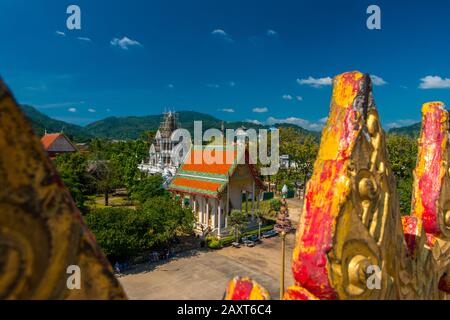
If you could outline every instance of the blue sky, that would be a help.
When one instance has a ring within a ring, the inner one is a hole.
[[[450,105],[450,23],[450,4],[440,0],[418,1],[371,1],[357,0],[337,1],[191,0],[117,1],[1,0],[0,5],[0,74],[12,89],[20,103],[30,104],[52,117],[81,125],[110,116],[158,114],[166,109],[204,112],[226,120],[255,120],[263,123],[292,122],[310,129],[319,129],[328,112],[331,92],[328,77],[350,70],[358,70],[380,77],[374,89],[376,102],[385,127],[412,123],[420,119],[420,105],[429,100],[441,100]],[[81,30],[68,30],[66,26],[66,7],[76,3],[81,9]],[[366,26],[366,9],[371,3],[381,7],[381,30],[369,30]]]

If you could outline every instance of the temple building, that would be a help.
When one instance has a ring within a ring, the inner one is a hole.
[[[50,158],[54,158],[59,154],[67,153],[76,152],[78,151],[74,144],[70,140],[64,133],[55,133],[49,134],[45,133],[45,135],[41,138],[41,142],[45,150]]]
[[[264,188],[256,167],[246,161],[243,165],[241,160],[243,156],[248,160],[248,152],[238,152],[233,146],[210,146],[192,147],[168,189],[178,196],[182,197],[187,201],[182,201],[185,205],[189,204],[194,212],[196,220],[195,232],[204,235],[208,233],[219,237],[229,234],[228,217],[232,209],[244,210],[250,215],[259,208],[260,194]]]
[[[138,166],[140,171],[150,174],[161,174],[167,178],[175,175],[177,168],[179,164],[173,162],[171,156],[173,148],[176,146],[176,143],[171,141],[171,136],[174,131],[179,128],[178,117],[175,112],[166,112],[164,116],[163,120],[155,136],[154,141],[150,147],[148,163],[142,163]]]

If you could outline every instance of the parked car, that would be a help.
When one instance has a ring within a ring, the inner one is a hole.
[[[262,236],[264,238],[270,238],[275,236],[279,233],[278,232],[274,230],[269,230],[271,231],[264,232]]]
[[[232,245],[234,248],[240,248],[240,246],[239,242],[233,242]]]
[[[249,237],[248,236],[248,240],[256,243],[260,241],[260,240],[257,235],[253,235]]]
[[[254,247],[255,246],[255,242],[253,241],[247,240],[245,243],[246,246],[249,247]]]

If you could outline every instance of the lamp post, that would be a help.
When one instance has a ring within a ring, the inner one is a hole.
[[[288,190],[289,192],[287,185],[285,184],[282,188],[282,198],[285,199],[287,198]]]
[[[288,213],[287,204],[285,199],[283,199],[279,214],[278,213],[277,222],[275,228],[280,234],[282,242],[281,266],[280,289],[280,300],[282,299],[284,294],[285,276],[285,253],[286,235],[291,229],[291,223],[288,217]]]
[[[285,277],[285,243],[286,233],[284,230],[281,232],[282,246],[282,259],[281,268],[280,287],[280,300],[284,299],[283,298],[284,293]]]

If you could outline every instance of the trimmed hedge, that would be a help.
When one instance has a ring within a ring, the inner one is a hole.
[[[228,246],[232,244],[235,240],[237,238],[233,235],[231,235],[229,236],[223,237],[220,241],[221,246]],[[244,237],[248,237],[254,235],[258,235],[258,228],[242,233],[240,236],[240,238]],[[272,230],[274,227],[274,225],[269,225],[267,226],[261,227],[261,235],[265,232]]]

